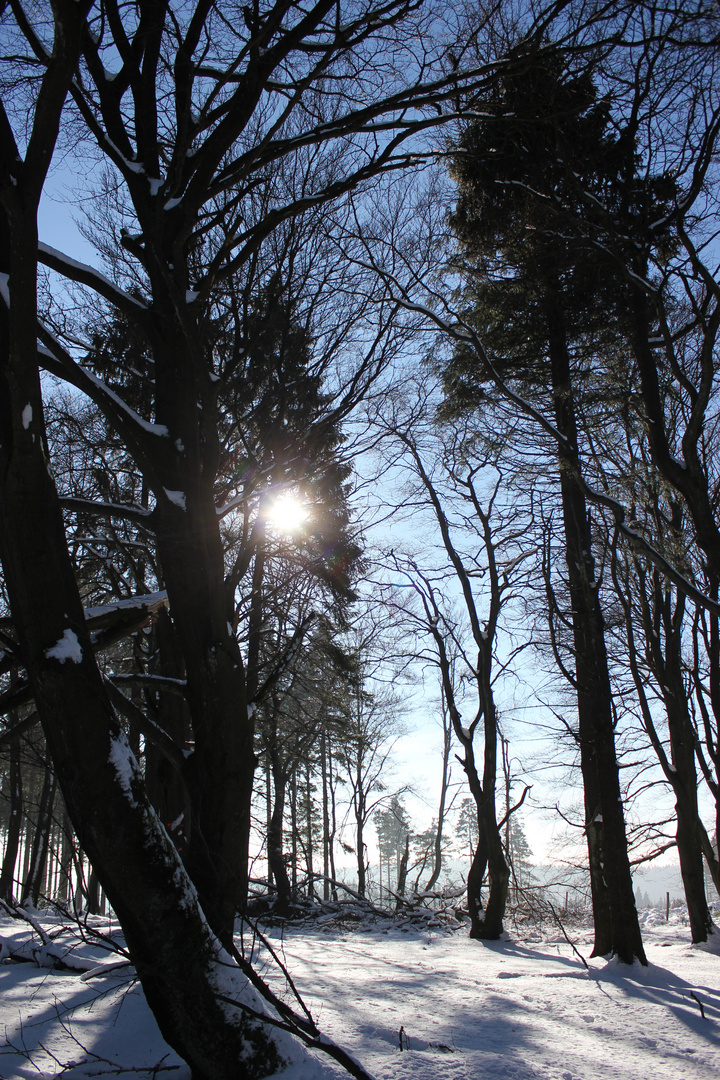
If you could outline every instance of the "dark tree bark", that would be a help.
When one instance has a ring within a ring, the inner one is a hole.
[[[447,795],[450,777],[450,770],[449,766],[452,741],[452,726],[447,713],[444,692],[443,695],[443,752],[441,778],[441,787],[438,811],[437,826],[434,843],[432,871],[424,887],[426,891],[430,891],[436,883],[441,873],[443,860],[442,853],[443,833],[445,821]]]
[[[410,838],[408,833],[405,840],[405,844],[398,869],[397,884],[397,902],[396,907],[398,911],[401,907],[401,899],[405,894],[409,860],[409,844]]]
[[[10,794],[8,827],[6,835],[6,844],[0,876],[0,898],[11,902],[14,898],[15,871],[22,827],[23,797],[20,745],[20,735],[16,734],[11,740],[9,746],[9,778]]]
[[[36,907],[43,890],[52,824],[52,819],[56,788],[56,777],[51,768],[46,766],[41,793],[38,805],[37,817],[28,874],[22,890],[21,903],[28,901]]]
[[[48,59],[24,159],[17,151],[5,113],[0,113],[0,240],[1,271],[11,270],[0,306],[0,553],[14,626],[56,774],[79,839],[97,872],[124,930],[130,953],[164,1038],[190,1063],[194,1076],[203,1080],[236,1080],[239,1070],[258,1078],[276,1071],[282,1062],[274,1043],[261,1023],[219,1001],[216,991],[228,959],[206,923],[189,879],[147,799],[141,775],[108,699],[95,659],[67,547],[62,513],[48,466],[36,342],[37,310],[36,296],[37,206],[55,141],[63,101],[74,72],[84,32],[84,5],[58,0],[55,51]]]
[[[585,805],[585,827],[587,839],[595,935],[593,955],[615,954],[628,964],[636,957],[646,963],[633,892],[615,742],[612,694],[605,639],[605,629],[592,550],[593,537],[582,485],[582,475],[569,353],[559,300],[554,288],[547,286],[545,295],[552,391],[556,425],[564,440],[558,443],[559,468],[568,584],[570,593],[578,712],[578,732]]]
[[[185,838],[192,827],[192,813],[183,776],[176,764],[163,754],[152,740],[148,738],[145,745],[145,777],[150,800],[174,839],[178,832]],[[179,749],[186,749],[192,735],[192,730],[188,705],[181,694],[160,690],[152,698],[151,705],[153,716]],[[158,611],[154,622],[152,642],[156,652],[155,673],[164,677],[181,680],[185,679],[185,668],[177,642],[174,625],[167,610],[163,605]],[[170,831],[170,826],[179,821],[180,825]],[[182,840],[179,845],[185,849]]]
[[[685,684],[682,653],[685,599],[678,595],[673,603],[672,591],[656,570],[636,565],[636,589],[630,581],[627,586],[616,579],[618,593],[624,606],[630,663],[644,725],[665,777],[675,796],[676,824],[676,842],[693,943],[704,942],[713,931],[712,917],[707,904],[703,866],[703,836],[705,830],[700,817],[698,801],[698,781],[695,756],[697,738],[689,708],[689,689]],[[645,663],[653,675],[666,712],[670,750],[670,760],[656,728],[646,690],[646,676],[640,669],[636,646],[636,632],[631,600],[633,590],[640,608],[639,621],[643,631]],[[680,506],[675,503],[673,516],[677,527],[680,523]]]
[[[274,909],[279,915],[287,915],[292,902],[293,895],[283,847],[283,829],[288,775],[277,749],[269,750],[273,783],[273,805],[268,827],[267,846],[268,863],[275,884],[276,898]]]
[[[697,611],[693,626],[693,654],[694,660],[692,674],[699,716],[696,729],[695,751],[700,772],[714,800],[715,812],[715,837],[720,836],[720,621],[716,615]],[[714,848],[705,828],[701,825],[701,844],[707,867],[716,890],[720,893],[720,862],[718,858],[717,843]],[[700,670],[700,658],[703,647],[706,655],[709,687],[704,686]],[[717,580],[710,578],[710,595],[717,600],[718,594]],[[704,748],[700,742],[704,736]]]

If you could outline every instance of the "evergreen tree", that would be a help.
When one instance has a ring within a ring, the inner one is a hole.
[[[593,537],[583,489],[582,446],[577,417],[578,367],[588,336],[601,339],[616,300],[597,259],[588,259],[575,212],[593,190],[601,195],[626,152],[621,139],[607,136],[608,104],[597,99],[589,71],[574,75],[546,54],[540,61],[528,56],[526,69],[500,79],[494,97],[482,107],[492,118],[468,123],[453,166],[460,193],[453,223],[460,241],[468,314],[507,376],[549,403],[559,435],[558,461],[572,627],[578,708],[578,736],[585,797],[585,816],[595,928],[594,954],[616,953],[623,961],[645,960],[632,889],[614,734],[614,716],[603,617],[593,555]],[[446,371],[447,409],[455,412],[479,406],[487,375],[470,349],[457,352]]]
[[[380,862],[386,869],[386,878],[387,886],[390,891],[397,891],[400,877],[401,864],[411,832],[410,820],[401,799],[395,794],[387,805],[375,813],[375,824],[377,832]]]

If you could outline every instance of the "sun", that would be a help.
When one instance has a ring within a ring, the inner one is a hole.
[[[309,510],[298,496],[290,493],[285,493],[274,498],[269,504],[266,511],[267,520],[277,531],[287,534],[297,533],[303,527],[309,516]]]

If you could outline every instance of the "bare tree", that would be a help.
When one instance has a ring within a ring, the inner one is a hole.
[[[411,160],[403,146],[416,130],[436,124],[457,77],[433,76],[437,50],[415,50],[418,28],[413,4],[398,0],[349,10],[324,0],[303,10],[283,2],[258,3],[234,21],[212,4],[177,6],[60,3],[28,13],[16,0],[3,21],[5,105],[0,117],[0,236],[2,299],[0,306],[0,549],[14,624],[13,656],[26,670],[69,814],[121,922],[146,995],[166,1039],[189,1061],[196,1077],[265,1076],[281,1067],[283,1056],[264,1024],[259,1003],[248,988],[235,995],[238,971],[219,941],[231,949],[234,914],[245,890],[254,753],[252,717],[247,708],[243,657],[232,629],[233,597],[225,590],[224,555],[215,495],[220,448],[211,300],[224,279],[252,261],[277,225]],[[48,467],[39,364],[86,394],[120,435],[151,489],[157,550],[186,676],[185,693],[194,732],[194,751],[186,758],[169,738],[163,741],[193,797],[195,824],[184,865],[149,803],[140,772],[114,708],[130,709],[102,682],[68,551],[61,509]],[[116,225],[108,256],[116,281],[37,242],[37,208],[61,125],[73,113],[71,138],[89,139],[107,169],[106,193]],[[38,321],[36,275],[38,258],[57,275],[111,305],[133,328],[150,353],[139,408],[78,361],[78,345]],[[276,198],[255,199],[258,191],[272,192],[273,164],[304,147],[338,147],[358,132],[341,178],[322,167]],[[284,1022],[310,1042],[316,1034],[284,1010]]]
[[[432,663],[437,667],[453,732],[463,751],[459,757],[476,807],[478,838],[466,884],[472,937],[495,939],[502,933],[509,875],[497,813],[496,794],[500,732],[494,688],[495,653],[502,609],[512,597],[525,555],[517,548],[525,533],[527,522],[519,520],[512,509],[501,509],[503,477],[492,448],[483,448],[479,439],[464,439],[465,431],[449,425],[432,434],[432,395],[425,386],[407,413],[400,402],[380,421],[391,447],[397,447],[396,467],[402,461],[412,478],[412,498],[417,508],[424,505],[438,533],[437,545],[442,553],[441,568],[428,568],[428,551],[422,560],[393,550],[385,560],[393,572],[402,574],[417,604],[403,609],[416,633],[426,635],[432,643]],[[446,598],[455,590],[464,619],[454,616]],[[489,898],[485,908],[482,903],[481,890],[486,871],[489,879]],[[477,762],[475,736],[482,731],[482,766]],[[461,710],[469,703],[473,713],[469,723],[464,721]],[[489,484],[488,500],[483,504],[482,484]],[[467,698],[470,685],[473,701]]]

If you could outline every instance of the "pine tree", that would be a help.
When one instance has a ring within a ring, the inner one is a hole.
[[[529,56],[525,70],[500,80],[494,97],[482,106],[493,118],[467,124],[453,166],[460,193],[453,223],[461,244],[461,265],[466,277],[465,299],[469,315],[509,379],[550,400],[555,426],[559,430],[558,461],[573,636],[578,707],[578,739],[585,794],[585,815],[595,927],[594,954],[615,953],[626,962],[645,959],[633,896],[614,736],[614,718],[603,618],[593,556],[593,537],[582,484],[582,449],[577,417],[579,343],[589,335],[599,339],[616,302],[599,261],[588,258],[575,212],[591,191],[602,192],[626,151],[621,139],[607,136],[608,104],[598,100],[589,71],[573,75],[546,55],[540,62]],[[486,375],[472,351],[457,352],[446,371],[447,410],[462,411],[481,402]]]

